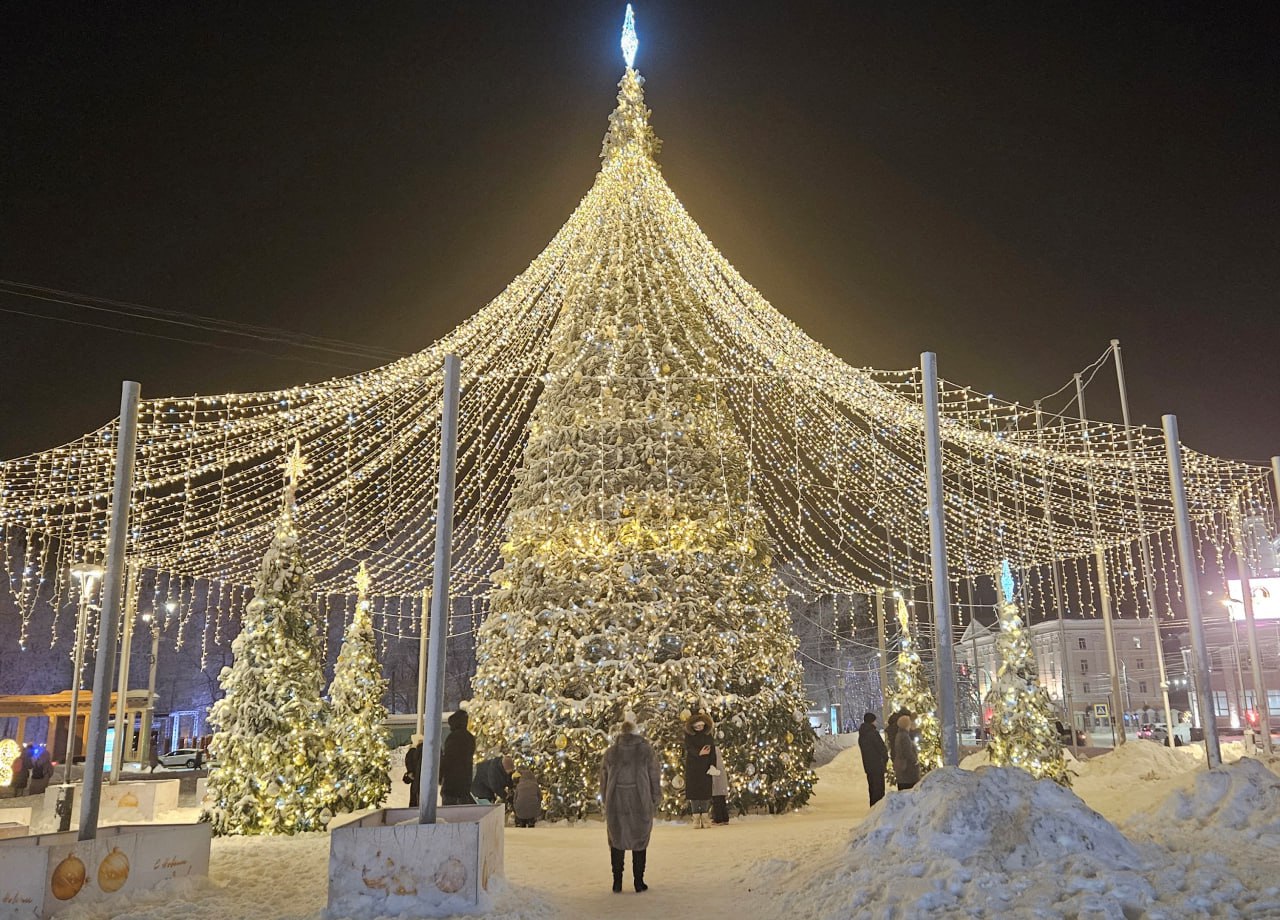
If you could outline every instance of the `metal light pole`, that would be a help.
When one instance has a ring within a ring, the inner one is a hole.
[[[432,716],[425,720],[423,728],[424,743],[420,776],[420,801],[419,824],[436,824],[441,725],[439,716],[443,708],[444,661],[446,650],[446,620],[449,614],[451,550],[459,393],[459,361],[456,354],[447,354],[444,361],[444,387],[442,411],[440,460],[429,652],[425,708]]]
[[[136,615],[136,597],[138,574],[137,566],[131,564],[128,568],[126,582],[116,705],[116,728],[113,739],[113,755],[109,781],[111,785],[117,784],[130,747],[129,742],[132,731],[132,718],[127,709],[127,696],[130,671],[133,625]]]
[[[78,735],[79,707],[79,696],[82,682],[88,614],[90,607],[90,596],[105,570],[102,566],[90,563],[79,563],[71,567],[70,574],[79,583],[80,597],[79,601],[66,751],[64,762],[63,788],[59,794],[56,809],[59,819],[59,832],[70,830],[71,815],[74,802],[74,790],[71,773]]]
[[[117,436],[115,469],[102,603],[91,710],[89,743],[86,750],[85,775],[79,833],[80,840],[95,839],[100,808],[102,775],[109,710],[110,684],[115,664],[115,639],[121,612],[122,588],[125,572],[125,559],[136,447],[137,421],[140,387],[137,382],[127,381],[123,385]]]
[[[1117,377],[1123,421],[1130,458],[1130,469],[1139,533],[1140,556],[1143,572],[1143,582],[1145,598],[1154,631],[1156,658],[1161,696],[1168,736],[1167,745],[1174,746],[1172,710],[1169,698],[1169,688],[1159,623],[1156,607],[1156,593],[1150,548],[1146,532],[1144,510],[1139,488],[1137,467],[1133,460],[1135,449],[1131,427],[1127,388],[1119,340],[1113,338],[1111,342]]]
[[[1110,718],[1113,728],[1113,736],[1117,738],[1117,746],[1122,746],[1127,740],[1123,718],[1117,721],[1115,707],[1122,704],[1122,695],[1112,619],[1112,610],[1109,580],[1105,558],[1104,548],[1101,543],[1095,542],[1095,563],[1099,589],[1099,600],[1104,630],[1104,638],[1109,665],[1112,700]],[[1095,541],[1099,539],[1099,529],[1092,471],[1090,467],[1087,480],[1092,529]],[[1083,381],[1080,372],[1074,375],[1078,407],[1082,423],[1087,422]],[[1091,460],[1091,445],[1087,428],[1083,428],[1086,457]]]
[[[1255,699],[1255,706],[1258,716],[1264,752],[1269,757],[1272,753],[1271,725],[1269,708],[1269,696],[1263,673],[1255,619],[1250,573],[1241,518],[1236,516],[1234,523],[1237,563],[1242,592],[1242,601],[1249,650],[1251,658],[1250,667]],[[1235,627],[1233,622],[1232,627],[1234,637]]]
[[[926,352],[921,354],[923,397],[924,401],[927,504],[930,532],[938,694],[941,726],[941,741],[944,766],[958,766],[959,761],[951,616],[945,537],[945,514],[943,490],[938,385],[935,353]]]
[[[877,589],[875,595],[875,606],[878,643],[878,672],[882,697],[882,715],[883,723],[886,727],[891,713],[889,709],[888,667],[884,616],[885,594],[884,589]]]
[[[430,617],[429,612],[431,600],[431,588],[426,588],[423,592],[421,608],[420,634],[418,664],[418,677],[416,701],[417,718],[416,725],[416,734],[424,736],[427,676],[428,646]]]
[[[158,619],[150,611],[140,617],[148,626],[151,633],[151,647],[149,661],[147,706],[144,710],[140,732],[139,756],[141,760],[149,761],[152,753],[151,733],[153,728],[155,708],[155,691],[160,634]]]
[[[1212,769],[1222,765],[1221,752],[1214,713],[1207,697],[1210,687],[1206,648],[1191,521],[1188,510],[1176,415],[1166,414],[1162,420],[1168,460],[1171,489],[1174,507],[1180,568],[1184,600],[1188,615],[1196,684],[1200,692],[1198,702],[1202,719],[1208,766]]]

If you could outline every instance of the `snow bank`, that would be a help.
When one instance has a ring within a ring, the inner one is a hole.
[[[1196,769],[1203,764],[1203,752],[1193,747],[1170,748],[1145,740],[1136,740],[1127,743],[1109,752],[1083,761],[1080,773],[1085,776],[1099,777],[1106,776],[1110,777],[1125,776],[1147,779],[1166,778]]]
[[[975,772],[946,768],[930,773],[914,791],[889,795],[857,830],[835,865],[820,868],[803,887],[783,900],[795,915],[829,917],[871,914],[878,916],[1120,916],[1141,914],[1157,897],[1153,887],[1142,874],[1142,855],[1118,830],[1067,789],[1017,769],[986,767]]]
[[[1171,827],[1176,830],[1207,831],[1214,835],[1242,835],[1253,841],[1280,847],[1280,779],[1259,761],[1246,758],[1198,775],[1191,789],[1176,790],[1152,813],[1132,822],[1135,829],[1151,830]]]
[[[835,735],[819,735],[815,742],[812,766],[816,767],[824,765],[832,761],[841,753],[851,747],[857,747],[858,737],[856,733],[846,733]]]

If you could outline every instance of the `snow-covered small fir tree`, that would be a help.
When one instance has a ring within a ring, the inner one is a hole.
[[[349,811],[380,806],[390,791],[389,775],[390,755],[383,728],[388,714],[382,700],[386,685],[378,663],[367,594],[370,582],[366,567],[362,564],[356,578],[358,599],[355,615],[346,631],[330,688],[330,736],[334,744],[334,808]]]
[[[1000,607],[999,628],[996,641],[1001,660],[995,683],[987,698],[992,711],[988,752],[993,765],[1021,767],[1037,778],[1050,778],[1063,785],[1070,785],[1063,749],[1056,729],[1052,724],[1053,708],[1047,692],[1038,682],[1038,669],[1030,641],[1013,600],[1012,578],[1006,565],[1003,588],[1004,600]]]
[[[893,713],[905,709],[912,713],[918,733],[918,757],[921,777],[942,765],[941,734],[934,694],[911,633],[909,613],[905,602],[900,596],[896,604],[901,633],[901,640],[897,659],[895,685],[890,701]]]
[[[321,697],[324,681],[310,596],[313,581],[304,564],[293,518],[294,491],[304,468],[297,446],[285,467],[286,483],[284,506],[255,583],[255,595],[244,611],[240,632],[232,643],[233,665],[222,670],[219,680],[225,695],[211,708],[210,723],[217,729],[209,747],[218,764],[209,777],[208,793],[211,803],[202,817],[212,823],[215,834],[286,834],[323,829],[330,818],[333,789],[330,770],[331,743],[326,737],[327,709]]]

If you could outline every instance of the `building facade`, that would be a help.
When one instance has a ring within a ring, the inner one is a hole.
[[[1113,620],[1121,699],[1114,700],[1103,623],[1098,619],[1066,619],[1060,626],[1057,620],[1047,620],[1028,627],[1037,664],[1039,680],[1065,719],[1079,729],[1088,730],[1110,727],[1117,714],[1162,710],[1159,668],[1155,645],[1156,638],[1150,618]],[[984,701],[1001,664],[996,644],[996,631],[972,620],[954,649],[955,660],[972,692]],[[981,708],[984,720],[989,716],[985,703]]]

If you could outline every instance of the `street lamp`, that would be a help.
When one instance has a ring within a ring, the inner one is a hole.
[[[138,746],[140,760],[144,758],[152,763],[152,731],[155,709],[155,690],[160,633],[160,624],[150,611],[141,615],[142,621],[150,627],[152,641],[149,662],[149,672],[147,706],[143,713],[140,735],[142,740]],[[165,605],[170,612],[177,607],[172,600]]]
[[[78,563],[70,567],[70,575],[78,584],[80,594],[78,612],[66,753],[64,761],[63,789],[58,800],[57,809],[60,819],[59,831],[69,831],[74,792],[71,783],[71,767],[73,762],[77,732],[79,696],[84,660],[85,637],[91,595],[96,585],[103,577],[105,570],[101,565],[89,563]]]

